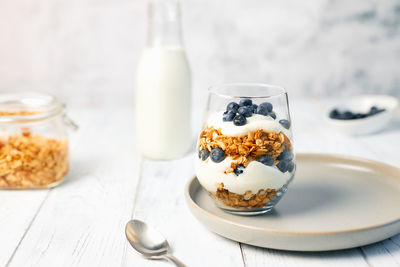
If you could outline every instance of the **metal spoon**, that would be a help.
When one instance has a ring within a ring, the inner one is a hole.
[[[132,247],[147,258],[150,259],[159,259],[163,258],[170,261],[179,267],[187,267],[182,262],[172,255],[168,253],[169,245],[166,239],[157,231],[143,222],[138,220],[130,220],[126,225],[125,233],[128,240]]]

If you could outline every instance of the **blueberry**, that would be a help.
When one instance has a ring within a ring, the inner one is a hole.
[[[265,103],[262,103],[258,106],[263,106],[269,113],[272,112],[273,108],[273,105],[272,104],[268,102],[263,102]]]
[[[354,113],[351,111],[346,110],[348,111],[341,112],[336,109],[332,110],[329,114],[329,117],[333,119],[346,120],[350,120],[366,118],[366,117],[374,115],[381,112],[385,110],[386,109],[379,109],[378,107],[374,106],[373,105],[367,113]]]
[[[367,114],[357,113],[355,114],[354,115],[354,119],[360,119],[364,118],[368,116]]]
[[[374,106],[373,105],[370,109],[369,113],[372,115],[377,113],[379,109],[377,108],[379,107]]]
[[[340,120],[344,120],[345,119],[343,113],[339,113],[339,115],[334,119]]]
[[[223,121],[232,121],[233,119],[236,115],[236,113],[234,111],[230,110],[225,112],[224,111],[223,117]]]
[[[206,149],[202,149],[204,150],[199,151],[199,158],[204,161],[208,158],[209,154],[209,153]]]
[[[234,173],[238,176],[243,173],[245,168],[244,165],[238,164],[237,166],[236,164],[236,169],[234,169]]]
[[[211,156],[210,156],[212,161],[218,163],[224,160],[225,158],[225,152],[220,148],[214,148],[211,152]]]
[[[288,164],[288,171],[291,172],[294,170],[295,166],[296,165],[292,162],[294,161],[290,161]]]
[[[259,105],[253,104],[252,104],[251,108],[253,113],[255,113],[256,114],[258,106]]]
[[[252,104],[252,100],[250,99],[242,99],[241,101],[240,99],[239,106],[243,107],[241,106],[251,106]]]
[[[339,117],[340,113],[337,109],[333,109],[329,114],[329,117],[333,119],[337,119]]]
[[[260,156],[258,159],[258,161],[265,165],[270,166],[272,166],[274,162],[274,160],[272,156],[268,155],[262,155],[264,156]]]
[[[286,160],[282,160],[277,164],[277,168],[283,173],[287,172],[288,170],[289,165],[289,161]]]
[[[241,115],[244,115],[246,117],[251,117],[252,115],[252,110],[250,106],[243,106],[238,109],[238,113]]]
[[[272,113],[267,114],[275,120],[276,118],[276,114],[271,112]]]
[[[373,115],[377,114],[386,110],[387,109],[379,109],[378,107],[374,106],[372,107],[371,108],[369,114],[369,115]]]
[[[350,111],[346,111],[342,114],[342,118],[345,120],[349,120],[354,118],[354,114]]]
[[[234,125],[239,126],[245,125],[246,123],[246,117],[242,115],[236,115],[233,120]]]
[[[268,116],[269,114],[269,113],[266,107],[261,105],[260,104],[257,108],[257,109],[256,113],[261,115]]]
[[[293,153],[288,149],[286,147],[285,150],[276,158],[279,160],[289,160],[289,161],[293,159],[294,157]]]
[[[235,112],[238,110],[239,106],[238,104],[234,102],[230,102],[227,106],[227,111],[231,110]]]
[[[279,120],[279,122],[284,128],[289,129],[291,125],[290,121],[289,121],[285,119],[281,119],[283,120]]]

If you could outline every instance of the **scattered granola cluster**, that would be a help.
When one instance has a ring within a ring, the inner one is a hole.
[[[5,137],[0,143],[0,188],[30,188],[46,186],[58,181],[61,181],[68,171],[68,144],[66,140],[59,140],[52,138],[45,137],[41,135],[31,135],[28,129],[23,129],[21,135],[13,135]]]
[[[216,193],[214,197],[223,202],[227,206],[232,207],[238,209],[250,209],[259,208],[263,207],[267,203],[275,196],[277,191],[273,189],[263,189],[259,190],[255,195],[251,190],[245,192],[245,194],[238,194],[230,192],[224,188],[222,183]]]

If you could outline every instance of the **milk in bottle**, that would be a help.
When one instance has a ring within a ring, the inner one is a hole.
[[[136,75],[135,101],[136,109],[136,137],[137,145],[142,155],[150,159],[165,160],[180,158],[188,151],[191,143],[190,114],[191,83],[190,70],[181,38],[180,11],[179,2],[170,0],[164,1],[156,1],[149,2],[149,19],[147,44],[141,56]]]

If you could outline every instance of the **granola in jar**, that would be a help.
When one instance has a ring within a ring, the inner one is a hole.
[[[48,95],[35,93],[25,93],[21,94],[6,94],[0,95],[0,188],[5,189],[17,189],[46,188],[55,186],[61,182],[67,174],[69,167],[69,163],[68,140],[66,131],[63,107],[54,97]]]

